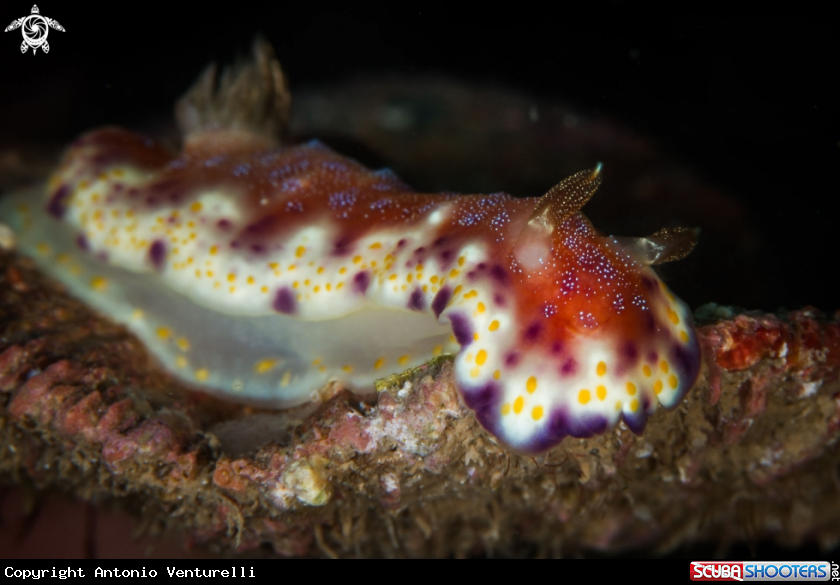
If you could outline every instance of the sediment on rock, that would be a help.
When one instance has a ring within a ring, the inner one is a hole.
[[[741,313],[710,305],[698,311],[705,360],[700,382],[676,410],[655,412],[641,437],[622,427],[593,439],[569,439],[540,458],[517,457],[496,444],[461,403],[453,385],[451,364],[445,358],[381,382],[375,395],[355,396],[336,385],[323,389],[320,407],[278,413],[230,404],[180,385],[158,368],[128,331],[99,317],[35,271],[32,263],[10,252],[2,252],[0,266],[0,478],[60,489],[84,499],[126,499],[148,524],[186,532],[190,540],[223,554],[275,554],[289,556],[386,556],[569,555],[590,550],[658,554],[702,540],[726,543],[769,541],[790,547],[813,541],[828,550],[840,540],[840,449],[840,312],[829,318],[810,308],[783,314]]]

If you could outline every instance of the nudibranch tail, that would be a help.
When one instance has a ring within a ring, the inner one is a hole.
[[[524,454],[545,451],[567,436],[582,437],[605,432],[621,420],[638,433],[657,404],[673,408],[693,385],[699,369],[700,351],[688,308],[660,281],[650,265],[683,257],[694,245],[697,233],[677,227],[638,240],[600,235],[580,210],[601,183],[601,166],[571,176],[538,200],[502,194],[463,196],[415,193],[389,171],[372,171],[316,142],[278,147],[289,104],[283,76],[267,45],[258,43],[254,63],[224,74],[218,91],[212,69],[177,107],[185,141],[183,154],[174,155],[149,138],[112,127],[92,132],[73,142],[46,187],[0,199],[0,216],[16,230],[21,249],[86,302],[131,328],[172,374],[193,385],[241,400],[258,400],[284,407],[310,400],[314,391],[331,379],[361,391],[371,391],[373,381],[445,353],[454,353],[456,385],[481,424],[503,443]]]

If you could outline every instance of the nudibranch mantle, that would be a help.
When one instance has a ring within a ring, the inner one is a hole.
[[[91,132],[71,144],[45,192],[46,204],[36,204],[37,192],[24,192],[0,199],[0,216],[16,229],[21,247],[87,303],[131,327],[169,370],[190,383],[216,392],[288,407],[310,400],[314,391],[333,378],[358,391],[371,390],[373,381],[445,353],[456,353],[454,372],[463,400],[486,429],[515,451],[538,454],[569,436],[584,437],[605,432],[622,420],[638,434],[657,405],[674,408],[695,382],[701,355],[688,308],[667,289],[650,265],[683,257],[695,243],[693,230],[663,230],[647,238],[618,238],[600,235],[579,210],[601,184],[600,168],[575,174],[538,199],[493,195],[418,194],[388,171],[372,171],[316,142],[285,148],[233,124],[205,125],[198,131],[187,131],[184,152],[175,156],[153,140],[115,127]]]

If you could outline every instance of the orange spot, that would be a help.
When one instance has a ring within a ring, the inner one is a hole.
[[[661,360],[659,366],[663,373],[668,373],[669,371],[669,365],[666,360]]]
[[[199,202],[194,202],[190,207],[191,211],[196,212],[200,212],[202,209],[202,204]]]
[[[430,281],[432,284],[436,284],[437,283],[439,279],[438,276],[434,275],[431,278],[430,276]]]
[[[218,252],[218,246],[214,245],[210,247],[209,252],[210,255],[216,255]]]
[[[679,317],[676,312],[669,308],[668,313],[668,317],[671,322],[675,325],[679,323]]]
[[[526,389],[529,394],[532,394],[537,388],[537,380],[534,376],[530,376],[532,377],[529,377],[526,383]]]
[[[465,261],[465,257],[461,256],[458,260],[458,265],[462,267],[464,266]]]
[[[627,382],[626,386],[627,392],[630,396],[634,396],[635,395],[637,390],[635,385],[631,382]]]
[[[490,330],[488,331],[494,331],[498,329],[499,328],[499,324],[498,320],[495,320],[491,322],[488,329]]]
[[[647,365],[644,365],[642,369],[643,373],[646,377],[650,377],[652,374],[651,368]]]
[[[603,376],[606,374],[607,368],[605,362],[601,361],[597,364],[596,371],[597,375],[599,376]]]
[[[307,249],[303,246],[298,246],[295,253],[296,258],[300,258],[305,254],[306,250]]]
[[[654,391],[657,395],[661,393],[663,386],[662,382],[658,379],[654,384]]]
[[[345,267],[343,267],[339,270],[339,274],[343,275],[344,274],[347,272],[347,268]]]
[[[499,370],[495,370],[493,374],[493,378],[497,380],[501,378],[500,377],[501,375]]]
[[[607,390],[604,385],[599,385],[596,389],[596,393],[598,397],[602,401],[606,399],[607,391]]]
[[[579,403],[583,405],[587,404],[591,399],[591,395],[590,391],[586,389],[582,389],[579,393],[578,398]]]
[[[369,246],[369,249],[377,249],[381,248],[381,244],[382,243],[376,242]]]
[[[377,370],[382,368],[383,367],[385,363],[385,359],[381,357],[374,362],[374,368]]]
[[[322,274],[325,270],[325,268],[323,267],[319,267],[317,270],[317,274]]]
[[[535,421],[539,420],[543,417],[544,411],[543,407],[541,406],[535,406],[532,410],[532,417]]]
[[[362,257],[358,255],[353,258],[353,263],[355,263],[357,264],[361,262],[362,258]]]
[[[230,282],[234,282],[236,278],[236,275],[232,273],[229,273],[227,277],[227,280]]]
[[[680,338],[683,343],[687,343],[689,339],[689,337],[686,331],[682,329],[679,333]]]
[[[676,376],[675,375],[671,375],[668,381],[669,385],[672,389],[676,389],[678,385],[678,380]]]
[[[513,409],[516,414],[520,414],[522,411],[524,407],[524,399],[521,395],[514,401],[513,408]]]
[[[399,365],[403,366],[407,364],[411,356],[407,355],[402,355],[404,356],[399,357],[397,361],[398,361]]]

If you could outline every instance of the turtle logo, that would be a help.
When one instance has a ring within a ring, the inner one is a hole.
[[[65,33],[65,30],[57,21],[40,15],[38,5],[33,5],[30,16],[20,18],[14,21],[6,28],[4,32],[8,32],[22,27],[23,42],[20,47],[22,53],[25,53],[30,46],[36,54],[38,48],[42,49],[44,53],[48,53],[50,48],[47,39],[49,27]]]

